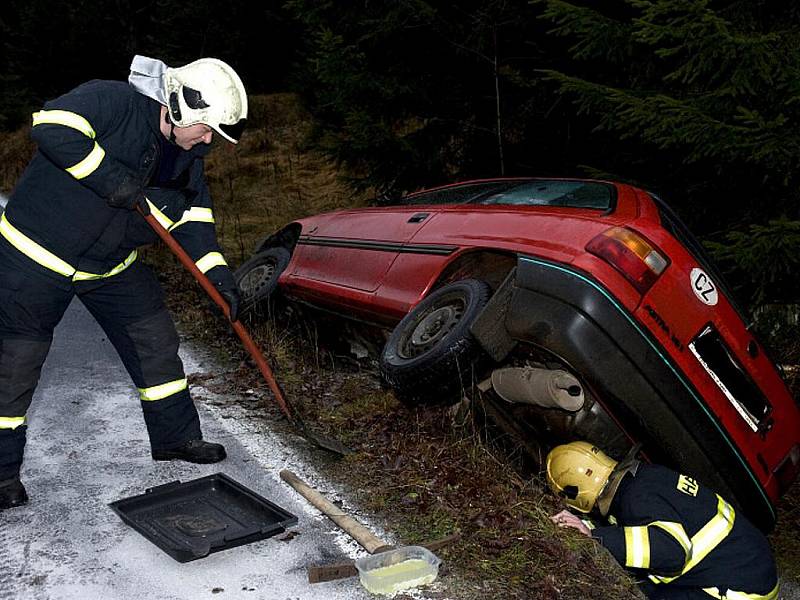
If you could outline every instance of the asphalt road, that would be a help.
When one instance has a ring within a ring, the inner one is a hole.
[[[281,468],[289,468],[324,489],[325,483],[297,452],[283,443],[256,419],[229,403],[215,403],[213,396],[199,391],[197,402],[206,439],[225,443],[230,458],[214,466],[152,461],[137,395],[116,354],[97,325],[79,302],[73,302],[55,337],[29,417],[29,440],[22,476],[32,501],[26,506],[0,512],[0,599],[203,599],[354,599],[371,597],[355,578],[311,586],[306,580],[306,565],[340,561],[358,554],[358,547],[277,477]],[[221,471],[299,517],[295,538],[284,542],[275,537],[215,553],[196,561],[180,564],[123,522],[107,505],[113,501],[143,493],[147,489],[177,480],[186,481]],[[187,373],[211,371],[214,366],[187,349],[181,350]]]

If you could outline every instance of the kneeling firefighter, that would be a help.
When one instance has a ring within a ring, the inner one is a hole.
[[[230,305],[231,320],[236,320],[239,301],[238,288],[217,244],[211,198],[204,179],[204,159],[214,132],[236,144],[247,118],[247,99],[243,84],[233,69],[220,60],[205,57],[179,68],[170,68],[160,61],[136,55],[128,82],[93,80],[48,103],[33,115],[32,135],[39,149],[23,174],[0,220],[0,510],[27,503],[28,497],[19,477],[26,438],[26,415],[56,328],[73,296],[77,296],[106,332],[138,390],[154,459],[214,463],[227,457],[223,446],[203,440],[198,415],[188,391],[187,381],[178,352],[178,337],[156,278],[137,258],[137,247],[154,242],[157,237],[135,208],[151,213],[173,234]]]
[[[635,450],[624,461],[616,462],[590,443],[579,441],[555,447],[547,456],[546,473],[549,486],[569,507],[582,513],[596,512],[608,524],[591,528],[577,516],[565,510],[550,518],[560,526],[573,528],[603,544],[621,565],[631,570],[640,582],[640,588],[651,599],[684,599],[773,600],[778,598],[778,581],[775,563],[767,540],[761,532],[721,497],[691,478],[661,466],[641,463],[635,459]]]

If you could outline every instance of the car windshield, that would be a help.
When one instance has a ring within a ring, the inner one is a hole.
[[[509,180],[505,181],[478,182],[451,186],[413,195],[403,200],[403,204],[467,204],[526,206],[551,206],[608,210],[613,207],[615,196],[614,187],[608,184],[597,182],[558,180]]]

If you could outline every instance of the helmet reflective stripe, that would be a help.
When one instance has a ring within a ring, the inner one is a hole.
[[[201,123],[209,126],[233,143],[237,143],[245,124],[248,109],[246,92],[240,78],[232,68],[221,60],[210,58],[203,58],[179,68],[167,68],[164,74],[164,83],[170,117],[173,124],[179,128]]]

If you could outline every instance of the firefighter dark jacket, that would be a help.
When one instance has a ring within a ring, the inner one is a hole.
[[[728,590],[732,591],[728,598],[746,597],[735,594],[752,594],[748,598],[777,598],[777,573],[768,542],[762,533],[722,498],[693,479],[661,466],[640,464],[635,474],[626,474],[611,504],[609,521],[616,524],[593,529],[592,536],[608,549],[621,565],[638,571],[656,585],[672,585],[702,589],[712,597],[720,598]]]
[[[33,114],[32,136],[38,145],[38,151],[18,183],[0,226],[0,231],[6,239],[35,261],[43,272],[55,277],[87,279],[105,276],[123,268],[136,258],[135,248],[155,241],[155,235],[138,212],[109,206],[106,200],[124,185],[130,187],[131,180],[144,186],[153,213],[172,233],[213,282],[222,269],[229,278],[230,272],[225,264],[216,240],[211,200],[204,176],[203,158],[210,148],[203,142],[186,151],[167,141],[160,129],[161,105],[136,91],[125,82],[93,80],[44,105],[44,110]]]

